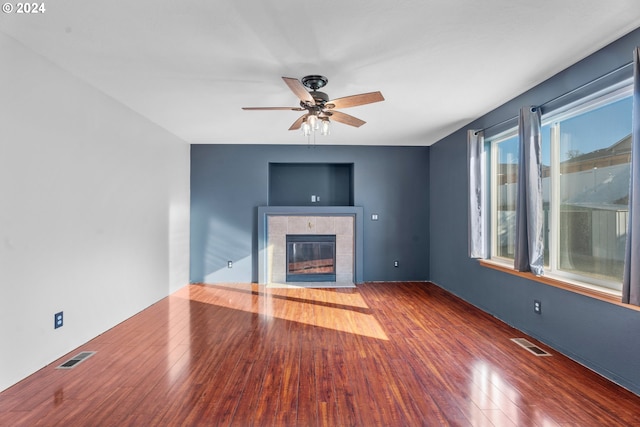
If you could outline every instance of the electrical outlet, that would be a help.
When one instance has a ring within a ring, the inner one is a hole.
[[[541,314],[541,301],[537,300],[534,300],[534,306],[533,304],[534,313],[539,314]]]
[[[233,261],[228,261],[227,266],[228,268],[232,268],[233,266]]]
[[[63,311],[54,314],[54,330],[63,326]]]
[[[395,260],[397,261],[394,261],[394,267],[399,267],[399,261]]]

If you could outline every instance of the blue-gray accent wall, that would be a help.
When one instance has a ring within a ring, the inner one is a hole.
[[[353,205],[362,207],[364,212],[363,281],[392,281],[429,280],[429,147],[334,146],[318,145],[314,147],[282,145],[191,145],[191,246],[190,279],[191,283],[258,282],[258,212],[258,206],[268,206],[269,176],[269,163],[284,163],[353,164]],[[378,214],[378,221],[372,221],[370,214]],[[392,266],[395,260],[399,260],[399,267]],[[228,260],[233,262],[232,268],[227,267]],[[309,197],[317,190],[310,188]]]
[[[640,30],[636,30],[479,119],[475,122],[431,146],[429,170],[430,196],[430,280],[520,330],[525,332],[640,395],[640,312],[584,296],[481,266],[467,256],[467,208],[466,129],[484,128],[501,122],[517,115],[520,107],[527,105],[540,105],[630,62],[634,46],[640,45]],[[533,299],[542,301],[542,315],[533,314]]]

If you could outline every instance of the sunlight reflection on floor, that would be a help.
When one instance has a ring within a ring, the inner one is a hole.
[[[529,425],[533,419],[534,425],[544,427],[559,426],[556,422],[540,412],[535,406],[528,405],[522,401],[522,396],[516,389],[506,381],[500,369],[483,360],[476,360],[472,369],[473,377],[470,387],[470,413],[473,425],[511,425],[516,426]]]
[[[191,354],[190,341],[191,331],[190,316],[184,313],[189,313],[190,309],[189,301],[179,298],[169,298],[169,315],[170,319],[168,331],[168,346],[167,353],[168,357],[167,361],[168,365],[169,379],[171,383],[175,382],[179,376],[188,371],[191,359]],[[184,346],[184,352],[176,351],[172,351],[179,346]],[[181,319],[177,321],[174,319]]]
[[[279,319],[298,322],[339,331],[385,340],[388,338],[378,321],[369,313],[368,307],[356,289],[342,290],[338,292],[332,289],[288,288],[267,289],[264,285],[250,284],[230,284],[228,285],[191,285],[176,292],[173,296],[232,309],[260,314],[264,320]]]

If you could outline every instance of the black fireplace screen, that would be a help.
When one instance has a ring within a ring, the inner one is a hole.
[[[335,235],[286,235],[287,252],[286,279],[289,282],[302,281],[336,281],[336,274],[335,263],[336,265],[335,250],[336,240]]]

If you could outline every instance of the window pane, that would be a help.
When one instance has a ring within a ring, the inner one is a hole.
[[[550,265],[551,240],[550,236],[551,206],[551,140],[552,124],[548,124],[541,127],[541,153],[542,161],[541,170],[543,201],[543,213],[544,221],[543,228],[544,250],[544,264],[546,268]]]
[[[632,98],[628,97],[559,122],[560,189],[559,236],[558,269],[601,279],[621,282],[625,247],[630,171]]]
[[[495,177],[496,181],[496,192],[497,207],[496,229],[494,233],[496,241],[496,256],[513,259],[514,258],[515,236],[515,216],[518,166],[518,137],[517,135],[497,143],[497,169]]]

